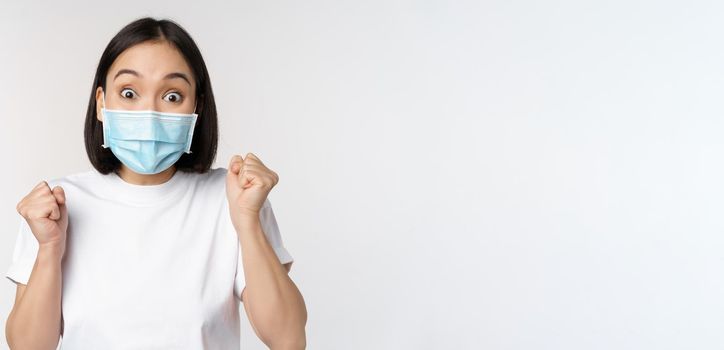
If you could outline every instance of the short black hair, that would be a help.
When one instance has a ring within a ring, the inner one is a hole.
[[[149,17],[144,17],[131,22],[119,31],[107,45],[101,57],[96,71],[86,116],[84,131],[85,148],[91,163],[96,170],[103,174],[117,171],[120,167],[121,163],[109,148],[102,147],[103,139],[103,124],[97,118],[96,91],[99,86],[106,92],[106,77],[112,64],[121,53],[132,46],[148,41],[167,42],[179,50],[191,68],[196,81],[197,121],[192,140],[191,153],[184,153],[175,164],[178,171],[204,173],[209,170],[215,158],[218,144],[218,125],[216,105],[207,69],[199,49],[189,34],[177,23],[168,19],[159,20]]]

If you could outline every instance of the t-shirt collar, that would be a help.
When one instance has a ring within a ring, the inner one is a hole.
[[[183,180],[192,175],[179,170],[176,170],[171,178],[164,183],[152,185],[139,185],[130,183],[120,177],[116,172],[112,172],[106,175],[101,174],[111,191],[108,195],[114,199],[130,204],[137,205],[156,205],[177,197],[183,192]]]

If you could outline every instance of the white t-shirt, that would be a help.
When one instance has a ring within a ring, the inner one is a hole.
[[[225,188],[226,168],[215,168],[204,174],[176,171],[171,179],[159,185],[133,185],[112,173],[105,175],[93,170],[47,181],[51,188],[59,184],[65,191],[69,220],[65,254],[62,263],[62,311],[64,322],[64,333],[60,343],[62,349],[240,349],[239,301],[245,283],[239,240],[231,222]],[[7,278],[17,283],[27,284],[37,255],[38,243],[22,216],[12,262],[6,274]],[[283,244],[271,204],[267,198],[260,212],[260,220],[268,241],[283,264],[294,260]]]

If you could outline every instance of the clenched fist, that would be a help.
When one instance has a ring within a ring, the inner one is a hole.
[[[251,153],[247,153],[245,159],[238,155],[232,157],[227,171],[226,186],[227,198],[229,202],[230,214],[235,225],[238,225],[249,219],[258,219],[260,210],[270,191],[278,182],[279,178],[277,174],[265,166],[258,157]]]
[[[68,217],[65,202],[66,198],[63,188],[59,186],[54,187],[52,191],[46,181],[42,181],[32,189],[30,193],[23,198],[17,205],[16,209],[27,222],[32,232],[38,241],[39,245],[58,244],[64,251],[66,239],[66,233],[68,225]]]

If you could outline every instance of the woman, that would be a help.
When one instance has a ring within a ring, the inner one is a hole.
[[[93,170],[38,183],[16,206],[22,216],[12,264],[5,276],[17,284],[15,303],[6,323],[6,337],[12,349],[55,349],[62,335],[62,349],[239,349],[239,300],[242,304],[257,336],[272,349],[296,349],[306,347],[305,327],[307,315],[302,295],[288,275],[293,259],[285,248],[267,195],[279,178],[253,154],[232,157],[227,168],[210,169],[217,148],[217,117],[213,93],[204,60],[189,34],[172,21],[143,18],[126,25],[108,44],[98,64],[85,124],[85,145]]]

